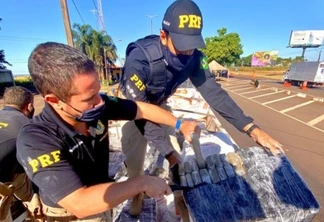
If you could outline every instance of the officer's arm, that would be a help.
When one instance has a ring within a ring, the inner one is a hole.
[[[230,97],[226,91],[222,89],[220,85],[215,81],[213,76],[210,72],[208,67],[207,60],[204,59],[203,54],[200,54],[199,66],[197,63],[197,68],[194,73],[190,77],[190,79],[195,87],[196,87],[208,104],[229,122],[233,125],[239,130],[242,131],[247,125],[252,123],[253,119],[245,115],[241,109]]]
[[[92,186],[85,186],[82,180],[85,178],[80,178],[79,172],[76,172],[76,167],[66,155],[72,155],[65,152],[60,141],[56,135],[53,136],[52,132],[44,126],[35,127],[30,125],[23,128],[17,140],[17,158],[19,162],[24,168],[28,176],[50,200],[64,208],[69,212],[80,218],[98,214],[113,208],[124,201],[141,192],[145,192],[151,197],[155,198],[164,194],[170,194],[171,190],[163,179],[156,177],[144,176],[136,177],[120,183],[104,183]],[[73,151],[77,152],[77,148]]]

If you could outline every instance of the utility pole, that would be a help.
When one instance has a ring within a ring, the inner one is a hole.
[[[302,61],[306,61],[304,59],[306,49],[308,48],[306,47],[302,47],[302,54],[301,58],[302,56]]]
[[[320,62],[321,58],[321,54],[322,50],[319,51],[318,62]]]
[[[60,0],[61,6],[63,17],[64,24],[67,40],[68,45],[73,47],[73,41],[71,28],[69,16],[67,2],[66,4],[66,0]]]
[[[150,18],[151,28],[151,36],[153,33],[153,18],[158,16],[156,15],[145,15]]]

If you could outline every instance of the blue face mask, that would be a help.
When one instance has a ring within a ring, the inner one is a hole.
[[[63,111],[74,117],[77,121],[82,122],[91,122],[96,121],[99,119],[105,108],[105,103],[102,104],[93,108],[86,110],[82,112],[79,110],[70,105],[71,104],[65,103],[69,106],[78,112],[82,113],[81,116],[78,116],[76,117],[65,111]]]
[[[166,47],[162,47],[163,49],[163,54],[168,64],[168,66],[176,70],[177,71],[181,71],[185,69],[187,65],[188,65],[193,57],[194,53],[191,55],[178,55],[174,54]]]
[[[84,111],[80,117],[76,117],[75,119],[80,122],[90,122],[98,120],[103,112],[105,108],[105,103],[104,103],[100,105],[90,109]]]

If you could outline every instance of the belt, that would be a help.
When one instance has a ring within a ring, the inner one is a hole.
[[[66,222],[75,220],[79,219],[77,217],[63,208],[59,208],[53,207],[47,205],[42,202],[42,207],[43,213],[46,217],[48,222]]]

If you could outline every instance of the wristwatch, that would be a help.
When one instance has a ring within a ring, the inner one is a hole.
[[[246,132],[247,135],[251,137],[251,134],[253,130],[257,128],[260,129],[260,127],[258,125],[254,124],[250,127],[249,128]]]

